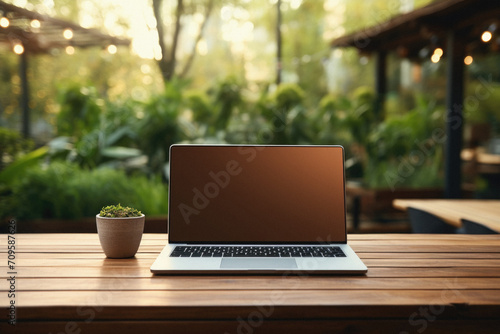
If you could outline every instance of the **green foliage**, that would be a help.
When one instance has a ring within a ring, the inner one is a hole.
[[[421,143],[427,144],[433,130],[441,126],[443,118],[433,105],[422,99],[417,99],[417,107],[409,113],[388,115],[383,122],[376,123],[373,93],[365,88],[358,89],[350,99],[339,95],[324,96],[317,109],[307,105],[304,91],[296,84],[282,84],[272,93],[263,92],[260,99],[254,104],[245,92],[245,87],[229,79],[207,93],[185,93],[186,83],[173,81],[166,86],[164,92],[155,96],[145,103],[131,101],[119,102],[100,102],[89,95],[87,103],[101,106],[98,121],[91,127],[84,127],[80,137],[74,136],[59,137],[51,143],[51,163],[42,167],[33,164],[43,156],[43,152],[33,153],[32,162],[26,164],[22,173],[12,177],[13,182],[0,190],[9,199],[0,201],[0,210],[21,219],[52,218],[68,219],[92,216],[108,203],[121,203],[151,215],[166,213],[168,200],[166,187],[160,178],[168,161],[168,150],[171,144],[186,141],[203,141],[237,143],[314,144],[343,144],[347,149],[348,156],[356,156],[363,164],[365,183],[373,187],[402,186],[426,186],[440,180],[442,151],[439,144],[428,145],[423,158],[415,162],[415,152]],[[131,168],[156,176],[148,178],[131,173]],[[75,163],[58,162],[61,158]]]
[[[215,102],[218,108],[218,115],[215,121],[214,127],[216,131],[219,130],[224,130],[226,129],[233,112],[238,105],[242,102],[241,91],[241,85],[237,84],[236,79],[230,77],[223,81],[219,84],[215,93]]]
[[[466,119],[466,122],[475,123],[489,123],[492,127],[492,131],[494,135],[500,135],[500,110],[498,106],[500,105],[500,84],[491,82],[491,77],[488,79],[481,78],[481,80],[474,81],[469,84],[467,88],[467,94],[464,105],[464,115]]]
[[[320,101],[317,113],[312,116],[310,127],[311,127],[311,131],[314,135],[314,142],[318,144],[331,144],[333,143],[346,145],[349,137],[350,133],[345,130],[343,122],[350,107],[350,101],[344,97],[339,95],[327,94]]]
[[[312,108],[306,104],[305,93],[298,84],[280,84],[273,93],[268,93],[266,86],[254,108],[251,100],[243,94],[246,88],[230,77],[205,93],[186,92],[187,82],[173,81],[167,84],[163,93],[153,96],[148,103],[105,103],[99,121],[99,125],[73,143],[60,138],[55,142],[61,147],[70,146],[70,153],[65,158],[86,167],[108,166],[126,170],[129,163],[153,176],[165,173],[168,162],[168,152],[170,145],[180,142],[209,143],[252,143],[275,144],[343,144],[347,149],[349,176],[357,175],[362,170],[367,184],[381,188],[390,183],[385,176],[392,175],[397,186],[406,186],[421,178],[420,186],[430,180],[436,181],[440,175],[441,158],[436,156],[440,145],[433,145],[422,162],[422,168],[415,169],[410,176],[401,178],[397,172],[421,142],[426,142],[432,135],[432,131],[440,126],[438,121],[444,119],[434,106],[421,98],[415,98],[416,108],[408,113],[389,113],[382,122],[375,114],[375,99],[372,89],[365,87],[357,88],[349,98],[341,95],[326,95],[320,102],[318,108]],[[419,177],[419,172],[432,169],[435,177]],[[437,161],[431,165],[430,161]]]
[[[143,153],[136,148],[138,114],[141,112],[139,104],[133,101],[127,101],[123,103],[106,101],[99,102],[96,100],[90,104],[103,104],[102,111],[99,115],[98,121],[93,128],[89,128],[78,136],[74,134],[70,134],[70,136],[61,136],[54,139],[49,143],[50,151],[50,155],[54,158],[62,157],[69,161],[74,162],[83,167],[93,168],[99,166],[115,166],[127,169],[133,167],[134,163]]]
[[[32,140],[23,138],[18,132],[10,130],[6,128],[0,127],[0,171],[4,168],[11,163],[21,155],[27,152],[33,148],[34,144]]]
[[[345,123],[349,128],[355,141],[363,145],[367,145],[369,133],[376,124],[375,121],[374,106],[375,100],[374,95],[371,89],[367,87],[360,87],[354,91],[352,101],[350,112],[346,115]]]
[[[212,107],[210,103],[207,95],[201,92],[189,92],[186,96],[186,100],[188,108],[192,111],[193,117],[193,121],[198,123],[205,124],[209,124],[212,122],[213,112]]]
[[[4,169],[0,171],[0,183],[11,184],[15,180],[22,176],[25,171],[32,166],[39,163],[39,160],[46,156],[48,151],[48,147],[42,147],[22,156],[16,160]]]
[[[443,153],[441,145],[432,149],[432,153],[428,155],[419,153],[418,157],[407,153],[399,157],[389,160],[369,160],[363,180],[366,186],[374,189],[381,188],[387,189],[404,188],[422,188],[443,186],[442,164],[443,162],[441,157]]]
[[[182,89],[185,87],[183,83],[172,81],[174,82],[167,83],[163,94],[154,96],[144,107],[144,118],[139,122],[138,126],[139,148],[148,156],[148,168],[154,173],[162,172],[169,156],[169,147],[173,144],[182,141],[184,138],[180,122],[180,116],[183,109],[183,102]]]
[[[377,188],[384,187],[428,187],[442,184],[442,168],[443,156],[440,136],[434,134],[444,130],[443,111],[435,108],[433,104],[418,96],[416,108],[404,114],[388,116],[383,122],[376,125],[369,133],[364,146],[368,157],[365,163],[365,170],[364,181],[371,187]]]
[[[139,210],[125,206],[125,207],[120,204],[116,205],[110,205],[102,208],[98,216],[111,218],[128,217],[137,217],[142,216],[142,214]]]
[[[336,97],[331,94],[328,94],[321,99],[319,104],[319,108],[322,113],[327,113],[332,114],[337,110],[338,106],[338,102]]]
[[[91,131],[97,127],[99,123],[99,116],[101,112],[101,107],[99,106],[98,99],[95,89],[92,87],[81,87],[78,85],[73,85],[64,90],[61,94],[60,102],[61,108],[57,116],[57,134],[63,136],[74,136],[79,137]]]
[[[385,121],[380,123],[369,133],[366,145],[369,156],[376,161],[387,160],[407,154],[413,150],[419,142],[424,142],[429,138],[431,138],[435,129],[444,128],[442,113],[435,110],[433,103],[428,103],[423,99],[419,97],[417,107],[414,109],[404,114],[387,117]]]
[[[48,149],[47,147],[42,147],[31,152],[21,156],[2,170],[0,170],[0,219],[9,214],[15,205],[15,200],[12,196],[13,192],[13,183],[22,177],[26,171],[33,166],[39,163],[40,159],[46,156]]]
[[[299,106],[303,102],[305,94],[303,90],[296,84],[286,83],[279,86],[274,94],[273,98],[275,101],[276,108],[289,112],[293,108]]]
[[[270,124],[272,133],[270,134],[268,143],[277,144],[296,144],[311,142],[311,136],[308,132],[308,124],[305,107],[303,103],[305,94],[303,90],[296,84],[287,83],[279,85],[275,92],[265,100],[259,103],[262,115]]]
[[[104,206],[110,203],[122,203],[127,206],[133,207],[150,215],[159,215],[166,214],[168,199],[166,186],[158,179],[149,179],[144,176],[136,175],[127,175],[122,171],[106,168],[100,168],[91,170],[83,169],[74,164],[54,162],[48,165],[36,166],[28,169],[21,178],[13,184],[9,207],[4,209],[5,213],[21,219],[54,218],[65,219],[74,219],[82,217],[92,217]]]

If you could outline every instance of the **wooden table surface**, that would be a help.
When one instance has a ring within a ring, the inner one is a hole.
[[[394,207],[402,210],[406,210],[410,207],[426,211],[435,215],[454,226],[461,227],[461,219],[467,219],[477,223],[482,224],[496,231],[500,232],[500,200],[472,200],[450,199],[397,199],[392,202]]]
[[[393,234],[348,235],[349,243],[369,268],[365,276],[184,276],[172,277],[151,275],[149,267],[166,243],[165,234],[145,234],[137,256],[131,259],[108,259],[104,257],[96,234],[15,234],[15,268],[7,268],[8,235],[1,235],[2,264],[0,305],[3,314],[0,326],[0,333],[245,333],[354,333],[363,332],[386,333],[498,333],[500,326],[500,235],[439,235]],[[7,307],[14,301],[17,325],[7,324]],[[15,275],[15,298],[8,297],[8,279]]]
[[[461,159],[465,161],[470,161],[475,159],[477,163],[483,164],[500,165],[500,155],[496,154],[487,153],[485,149],[483,148],[478,148],[476,149],[463,149],[461,152]]]

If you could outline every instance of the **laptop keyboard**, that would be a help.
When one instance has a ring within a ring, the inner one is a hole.
[[[171,257],[346,257],[340,247],[334,246],[323,246],[319,247],[309,246],[176,246],[170,256]]]

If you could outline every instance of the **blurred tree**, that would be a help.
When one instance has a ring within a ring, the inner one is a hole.
[[[163,0],[153,0],[153,9],[157,24],[157,28],[162,57],[158,61],[162,76],[165,82],[172,80],[173,77],[183,78],[188,72],[192,65],[196,52],[196,48],[203,35],[207,23],[212,13],[215,0],[208,0],[204,1],[204,5],[199,1],[193,1],[189,2],[182,0],[177,0],[177,5],[175,15],[175,22],[174,27],[171,33],[172,35],[170,45],[167,47],[162,7]],[[181,70],[176,71],[177,63],[177,51],[180,35],[182,28],[181,20],[183,15],[196,12],[200,6],[204,8],[204,16],[194,43],[190,53]]]
[[[283,74],[284,82],[297,82],[308,94],[305,96],[306,102],[317,104],[320,98],[325,95],[326,91],[325,71],[323,62],[329,56],[329,49],[328,44],[330,41],[324,38],[325,22],[325,16],[324,1],[307,0],[303,0],[299,6],[293,4],[300,2],[288,1],[284,1],[282,6],[283,14]]]

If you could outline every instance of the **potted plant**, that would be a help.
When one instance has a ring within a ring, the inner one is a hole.
[[[138,250],[144,229],[145,215],[139,211],[129,207],[125,207],[120,204],[103,207],[96,217],[97,230],[102,248],[107,257],[112,258],[126,258],[133,257]]]

